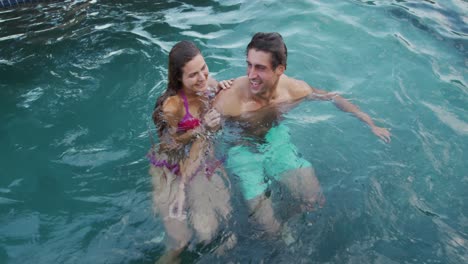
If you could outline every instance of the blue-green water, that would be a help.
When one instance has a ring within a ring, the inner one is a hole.
[[[429,1],[240,1],[97,1],[56,2],[0,10],[0,263],[153,263],[164,251],[164,230],[160,219],[152,211],[151,184],[145,155],[150,146],[149,129],[154,131],[150,116],[156,99],[165,88],[168,50],[179,40],[190,39],[200,47],[215,78],[224,79],[245,74],[244,48],[256,31],[278,31],[284,36],[289,52],[287,74],[306,81],[315,87],[339,92],[373,116],[379,125],[392,128],[392,144],[382,143],[358,120],[338,110],[329,102],[304,102],[285,116],[295,143],[304,157],[313,164],[327,201],[323,209],[288,220],[291,231],[288,241],[260,239],[247,225],[238,225],[239,241],[235,248],[218,259],[206,247],[182,254],[185,263],[212,263],[232,261],[242,263],[402,263],[468,263],[468,257],[468,69],[468,4],[465,0]],[[245,211],[235,211],[239,223],[245,221]]]

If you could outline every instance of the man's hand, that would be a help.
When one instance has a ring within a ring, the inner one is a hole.
[[[388,129],[380,127],[374,126],[370,129],[372,129],[372,132],[386,143],[390,143],[391,139],[391,134],[388,130]]]

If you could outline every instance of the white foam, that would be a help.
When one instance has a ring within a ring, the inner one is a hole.
[[[187,36],[189,36],[194,37],[200,39],[215,39],[223,36],[227,34],[232,32],[232,30],[223,30],[219,31],[210,33],[204,34],[194,31],[184,31],[180,33]]]
[[[38,87],[34,89],[29,91],[25,94],[21,95],[21,97],[25,98],[23,102],[18,104],[18,106],[26,108],[29,108],[31,104],[32,103],[37,100],[43,95],[44,91],[42,88]]]
[[[436,106],[426,102],[422,102],[423,106],[424,105],[434,112],[434,113],[438,119],[449,127],[453,130],[458,134],[464,135],[468,135],[468,123],[465,122],[461,120],[454,114],[446,110],[439,106]]]
[[[101,30],[106,29],[113,26],[115,24],[111,23],[106,24],[93,27],[97,30]]]
[[[26,34],[22,33],[20,34],[16,34],[8,36],[2,37],[1,36],[0,41],[9,40],[9,39],[13,39],[21,37],[25,35]]]

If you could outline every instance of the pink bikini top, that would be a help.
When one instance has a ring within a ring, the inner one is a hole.
[[[185,109],[185,114],[183,118],[178,124],[178,131],[181,132],[185,132],[189,130],[193,129],[199,126],[201,121],[197,118],[195,118],[190,114],[189,109],[188,102],[186,97],[182,90],[181,91],[181,96],[183,100]]]

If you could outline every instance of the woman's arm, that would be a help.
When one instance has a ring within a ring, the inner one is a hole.
[[[193,141],[191,146],[187,157],[183,159],[180,163],[181,173],[183,177],[184,181],[186,181],[191,178],[196,174],[198,174],[205,163],[209,149],[209,141],[203,137],[199,137]]]
[[[234,80],[235,79],[223,80],[218,82],[213,78],[210,75],[208,81],[208,86],[209,88],[212,87],[216,90],[212,91],[216,94],[220,91],[225,89],[229,89],[231,86]]]
[[[181,221],[185,220],[187,216],[185,211],[186,195],[186,185],[192,177],[196,177],[197,174],[202,173],[206,173],[204,169],[205,168],[206,160],[207,156],[210,156],[209,143],[205,138],[200,137],[195,139],[192,144],[189,153],[187,157],[182,158],[179,162],[181,177],[179,183],[177,192],[176,197],[169,207],[169,217],[181,220]]]

